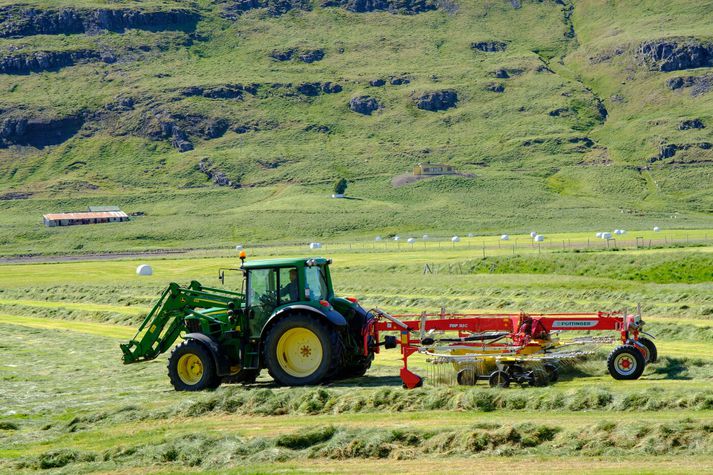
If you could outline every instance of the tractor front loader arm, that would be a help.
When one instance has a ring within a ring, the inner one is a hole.
[[[119,344],[123,354],[122,360],[126,364],[153,359],[170,348],[179,336],[185,329],[185,317],[193,313],[194,309],[213,307],[231,309],[240,305],[244,300],[244,295],[239,293],[220,289],[202,287],[199,282],[194,281],[186,288],[172,282],[163,292],[160,297],[139,328],[135,336],[127,344]]]

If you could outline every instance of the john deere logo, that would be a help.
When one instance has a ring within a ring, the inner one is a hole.
[[[595,320],[562,320],[553,322],[553,328],[587,328],[594,327],[598,321]]]

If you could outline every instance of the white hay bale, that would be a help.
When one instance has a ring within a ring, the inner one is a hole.
[[[607,240],[612,238],[612,233],[608,232],[603,232],[601,236],[601,238]]]
[[[235,248],[236,251],[240,251],[243,250],[243,246],[241,245],[236,245]]]
[[[408,238],[406,243],[413,244],[417,241],[416,240],[415,238]]]
[[[654,232],[659,232],[660,230],[661,229],[657,226],[656,225],[653,229]]]
[[[453,236],[451,239],[452,242],[455,243],[460,242],[460,238],[457,236]]]
[[[376,236],[375,239],[375,241],[381,241],[382,239],[382,237],[380,236]]]
[[[505,234],[501,235],[500,239],[504,241],[505,241],[509,240],[509,236],[508,234]]]
[[[429,235],[428,234],[424,234],[422,237],[423,240],[427,240],[429,239]]]
[[[537,232],[533,231],[530,234],[531,237],[534,238],[538,235]]]
[[[318,242],[313,242],[309,244],[310,249],[320,249],[322,246],[322,244]]]
[[[136,274],[140,276],[151,276],[153,273],[152,267],[150,265],[142,264],[136,268]]]
[[[397,235],[395,236],[394,236],[393,240],[395,241],[399,241],[400,239],[401,238]]]
[[[601,238],[603,233],[601,232],[597,232],[596,235],[597,238]]]
[[[622,235],[626,232],[622,229],[618,229],[614,231],[614,234],[618,235]]]
[[[473,233],[468,233],[467,237],[471,238],[475,236],[474,235]]]
[[[534,241],[537,242],[543,242],[545,238],[543,235],[537,235],[535,236],[534,237]]]

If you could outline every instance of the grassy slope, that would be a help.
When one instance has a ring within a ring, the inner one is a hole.
[[[27,76],[0,76],[1,110],[20,106],[49,115],[96,109],[123,94],[140,100],[167,101],[178,87],[227,83],[337,81],[345,92],[312,98],[270,96],[233,101],[192,98],[164,104],[166,110],[228,118],[234,123],[272,123],[277,128],[197,142],[195,151],[180,154],[165,143],[99,131],[88,137],[83,133],[61,145],[41,150],[0,150],[0,190],[35,192],[27,201],[0,202],[0,253],[212,246],[242,240],[290,240],[377,232],[494,230],[524,230],[533,225],[545,231],[617,226],[647,228],[663,222],[678,227],[711,226],[710,167],[635,169],[656,153],[659,141],[704,141],[708,131],[676,131],[679,118],[693,116],[707,120],[711,100],[704,96],[695,99],[668,91],[663,84],[667,75],[639,70],[622,85],[634,62],[631,51],[609,63],[589,65],[587,58],[615,45],[630,47],[642,39],[679,34],[705,34],[710,8],[688,2],[646,2],[646,6],[578,0],[573,18],[577,40],[565,40],[562,8],[552,2],[523,2],[523,8],[515,11],[508,2],[468,0],[455,15],[439,11],[407,16],[384,13],[354,14],[328,7],[270,18],[260,11],[249,12],[234,23],[220,18],[213,2],[198,2],[204,17],[197,29],[204,40],[182,48],[183,33],[130,32],[123,34],[57,36],[2,40],[0,46],[24,45],[28,48],[60,49],[79,45],[121,49],[134,44],[164,45],[164,51],[110,65],[95,63]],[[147,216],[123,227],[47,231],[38,224],[42,212],[79,209],[95,203],[120,204],[126,211],[145,211]],[[476,179],[444,178],[393,189],[389,179],[424,160],[449,162]],[[414,92],[451,87],[459,90],[459,107],[439,113],[416,110],[410,97]],[[233,178],[257,187],[238,190],[215,189],[194,167],[205,156]],[[326,59],[312,64],[275,62],[267,56],[274,48],[324,47]],[[369,117],[351,113],[346,104],[352,96],[371,93],[384,104],[384,110]],[[359,200],[333,202],[324,198],[338,175],[354,181],[348,192]],[[490,39],[510,40],[507,52],[488,54],[471,51],[470,42]],[[523,70],[506,81],[503,95],[484,90],[499,67]],[[367,87],[369,79],[407,74],[413,81],[407,86]],[[610,117],[603,125],[594,119],[596,97],[603,99]],[[567,139],[588,136],[596,142],[594,149],[580,151]],[[649,27],[661,16],[680,17],[664,30]],[[550,117],[547,112],[560,107],[572,107],[577,113],[567,117]],[[310,125],[328,125],[331,134],[303,131]],[[610,166],[580,166],[604,158],[612,160]],[[275,169],[263,169],[257,161],[281,163]],[[555,74],[538,71],[545,58]],[[524,147],[523,143],[533,138],[545,142]],[[610,100],[616,94],[626,97],[624,103]],[[86,189],[86,182],[100,187],[96,191]]]

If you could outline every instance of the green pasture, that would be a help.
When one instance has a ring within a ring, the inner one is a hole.
[[[128,340],[166,282],[198,279],[215,286],[218,267],[236,265],[234,256],[0,265],[0,348],[6,356],[1,363],[0,470],[32,471],[45,467],[64,473],[101,471],[162,472],[202,470],[241,473],[298,469],[302,471],[376,472],[378,465],[416,471],[416,460],[437,472],[478,463],[501,468],[505,454],[513,467],[530,467],[536,474],[549,468],[572,472],[575,461],[601,473],[616,472],[616,463],[645,459],[638,471],[678,472],[675,460],[687,460],[686,470],[704,472],[711,464],[710,428],[713,423],[713,330],[709,247],[678,247],[580,252],[574,250],[491,257],[509,273],[490,273],[468,263],[480,260],[477,237],[454,248],[431,243],[423,250],[387,249],[383,250],[332,248],[334,285],[342,295],[356,295],[366,307],[379,306],[394,312],[437,311],[442,305],[453,311],[591,311],[630,308],[641,302],[647,330],[657,336],[660,358],[638,381],[616,382],[605,372],[606,348],[574,367],[565,366],[561,380],[548,388],[469,388],[427,381],[426,387],[408,392],[400,387],[398,350],[383,351],[365,377],[315,388],[277,389],[265,373],[250,387],[226,385],[213,392],[175,393],[166,377],[166,355],[148,363],[121,365],[117,343]],[[420,357],[411,358],[413,370],[428,378],[434,370]],[[156,272],[150,277],[137,277],[134,271],[138,262],[150,262]],[[280,248],[249,248],[250,258],[275,256]],[[660,272],[630,274],[631,260]],[[239,287],[238,273],[226,279],[227,288]],[[543,264],[556,267],[553,272],[532,273]],[[284,255],[300,255],[300,247],[286,247]],[[591,266],[590,275],[579,275],[583,265]],[[426,262],[439,270],[423,274]],[[681,268],[677,262],[698,262]]]

